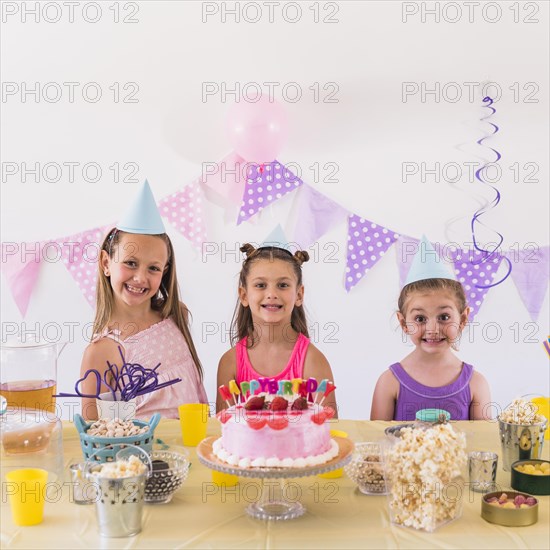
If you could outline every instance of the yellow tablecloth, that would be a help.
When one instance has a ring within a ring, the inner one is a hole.
[[[59,501],[47,503],[43,523],[33,527],[16,527],[12,522],[8,502],[3,496],[1,507],[1,548],[309,548],[497,548],[548,548],[550,537],[550,496],[539,497],[539,522],[529,527],[507,528],[485,522],[480,516],[481,494],[464,493],[463,517],[430,534],[394,526],[389,521],[386,497],[361,495],[346,475],[338,479],[323,479],[316,477],[293,479],[293,492],[307,508],[306,515],[296,519],[282,522],[266,522],[250,518],[244,510],[257,493],[257,480],[243,477],[235,488],[219,489],[211,484],[211,472],[198,461],[194,448],[189,448],[192,465],[188,479],[168,505],[145,505],[142,532],[135,537],[119,539],[103,538],[98,535],[94,506],[80,506],[70,502],[68,484]],[[488,422],[458,422],[456,426],[467,434],[468,450],[494,450],[500,454],[497,424]],[[383,430],[390,423],[340,420],[332,423],[332,428],[345,430],[354,441],[370,441],[384,438]],[[64,423],[64,459],[66,467],[72,462],[83,461],[77,433],[72,423]],[[168,443],[182,445],[178,421],[163,420],[154,434]],[[500,464],[496,482],[503,488],[509,488],[510,474],[503,471]],[[219,423],[211,418],[207,435],[218,435]],[[543,455],[548,458],[548,442]]]

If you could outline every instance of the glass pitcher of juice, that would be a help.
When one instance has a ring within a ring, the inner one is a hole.
[[[0,344],[0,393],[7,401],[7,406],[13,408],[38,409],[55,413],[55,400],[57,376],[57,358],[67,343],[59,343],[41,342],[27,339],[26,341],[16,340]]]

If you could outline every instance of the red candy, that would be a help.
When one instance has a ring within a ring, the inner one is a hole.
[[[326,421],[327,417],[326,413],[324,411],[320,411],[315,413],[311,416],[313,422],[320,425],[324,423]]]
[[[284,416],[277,416],[267,420],[267,423],[270,428],[276,430],[281,430],[287,427],[288,425],[288,419]]]
[[[224,409],[217,414],[217,418],[219,419],[222,424],[224,424],[231,418],[231,414],[227,412],[228,411]]]
[[[253,429],[258,430],[262,428],[266,425],[267,421],[267,419],[258,415],[251,415],[247,414],[246,417],[246,422],[248,423],[249,427]]]

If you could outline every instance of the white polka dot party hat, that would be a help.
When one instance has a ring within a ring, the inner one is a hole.
[[[405,286],[414,282],[429,279],[441,278],[446,279],[456,280],[455,276],[441,259],[438,253],[424,234],[420,240],[418,250],[413,260],[405,282]]]
[[[156,235],[162,234],[166,232],[162,219],[159,212],[151,189],[147,180],[145,180],[139,193],[134,201],[124,216],[118,223],[116,227],[122,231],[135,234]]]

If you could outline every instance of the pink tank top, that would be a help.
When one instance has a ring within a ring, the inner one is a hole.
[[[130,336],[124,340],[120,341],[120,331],[116,329],[106,330],[100,337],[107,337],[122,345],[126,362],[131,363],[137,363],[147,368],[154,368],[158,363],[162,363],[157,370],[159,382],[165,382],[180,377],[182,381],[156,391],[137,397],[136,418],[148,418],[158,411],[165,418],[178,419],[178,406],[185,403],[208,403],[207,396],[187,344],[183,335],[171,318],[167,318],[136,334]]]
[[[288,363],[284,369],[275,376],[269,377],[278,380],[290,380],[294,378],[303,378],[304,363],[310,341],[305,335],[299,334]],[[248,381],[260,378],[265,376],[255,371],[249,359],[247,344],[247,336],[236,344],[236,381],[239,385],[243,381]]]

